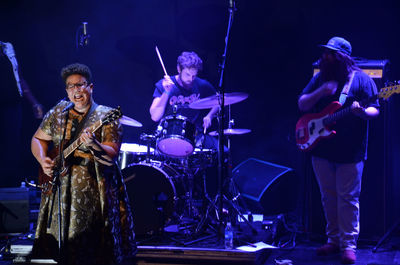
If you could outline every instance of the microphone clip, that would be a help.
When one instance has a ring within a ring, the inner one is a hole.
[[[83,47],[88,45],[90,36],[88,33],[88,22],[82,22],[82,25],[80,27],[82,30],[82,34],[80,35],[79,42],[79,46]]]

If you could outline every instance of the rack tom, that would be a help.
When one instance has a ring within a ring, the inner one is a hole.
[[[195,141],[196,129],[194,124],[189,121],[186,117],[179,115],[172,115],[166,117],[162,119],[157,129],[157,148],[162,154],[173,157],[179,158],[186,157],[192,154],[194,150],[195,146]]]

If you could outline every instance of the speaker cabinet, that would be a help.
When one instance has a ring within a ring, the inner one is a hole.
[[[249,210],[256,213],[262,213],[265,215],[271,215],[289,212],[295,210],[297,203],[298,188],[297,179],[293,170],[293,169],[264,161],[253,158],[249,158],[234,168],[232,174],[234,182],[245,201],[245,203]]]
[[[29,190],[26,188],[0,188],[0,233],[21,233],[29,231]]]

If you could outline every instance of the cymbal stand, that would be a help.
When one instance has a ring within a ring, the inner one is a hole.
[[[257,234],[257,231],[253,226],[248,219],[247,220],[239,209],[239,206],[237,201],[240,196],[240,194],[237,189],[232,177],[232,163],[231,148],[231,144],[229,135],[228,134],[227,140],[228,150],[227,154],[228,156],[227,160],[228,164],[228,168],[227,172],[228,174],[228,178],[224,180],[226,181],[223,186],[226,186],[227,193],[233,198],[229,199],[226,199],[228,198],[224,197],[228,202],[228,203],[238,216],[240,216],[243,221],[249,226],[252,231],[253,234]],[[229,108],[229,122],[228,129],[232,129],[234,124],[234,120],[232,119],[231,118],[230,105]]]
[[[208,206],[205,214],[202,219],[199,223],[196,229],[196,233],[200,232],[205,224],[209,216],[211,209],[215,209],[215,212],[218,223],[217,235],[220,240],[223,237],[224,225],[222,218],[223,212],[223,204],[224,196],[226,198],[223,193],[223,185],[225,177],[224,175],[225,171],[224,144],[224,131],[225,101],[225,88],[223,85],[225,65],[227,56],[228,44],[231,27],[233,23],[234,15],[235,10],[236,12],[235,1],[231,0],[229,3],[229,17],[226,37],[225,38],[225,43],[224,52],[222,56],[222,61],[220,65],[220,77],[218,87],[218,92],[217,96],[219,104],[219,110],[217,115],[218,123],[218,169],[217,190],[217,194],[214,199]],[[229,203],[227,199],[226,201]]]
[[[223,180],[222,187],[223,193],[221,198],[219,193],[212,202],[206,191],[206,187],[204,183],[205,197],[210,203],[203,218],[200,222],[196,229],[196,233],[200,232],[203,226],[209,215],[211,209],[215,208],[216,212],[215,211],[217,220],[220,220],[222,215],[218,210],[216,203],[220,200],[226,203],[230,206],[230,209],[233,209],[235,214],[241,217],[241,218],[250,228],[253,234],[257,234],[257,230],[253,226],[244,216],[239,209],[239,207],[237,204],[237,200],[240,196],[240,194],[236,189],[235,185],[232,179],[232,168],[231,149],[230,138],[228,135],[227,140],[228,149],[227,152],[227,159],[228,169],[227,171],[228,177]],[[231,129],[234,123],[234,120],[230,118],[228,128]],[[225,194],[226,193],[233,197],[230,199],[228,199]],[[230,106],[229,108],[229,119],[230,117]],[[229,214],[233,214],[230,211]],[[234,213],[231,218],[233,215],[235,217]]]

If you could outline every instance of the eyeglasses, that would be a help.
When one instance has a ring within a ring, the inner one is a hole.
[[[80,88],[79,89],[85,88],[83,87],[87,86],[87,82],[82,82],[84,83],[67,84],[66,87],[67,90],[73,90],[74,88],[76,89]]]

